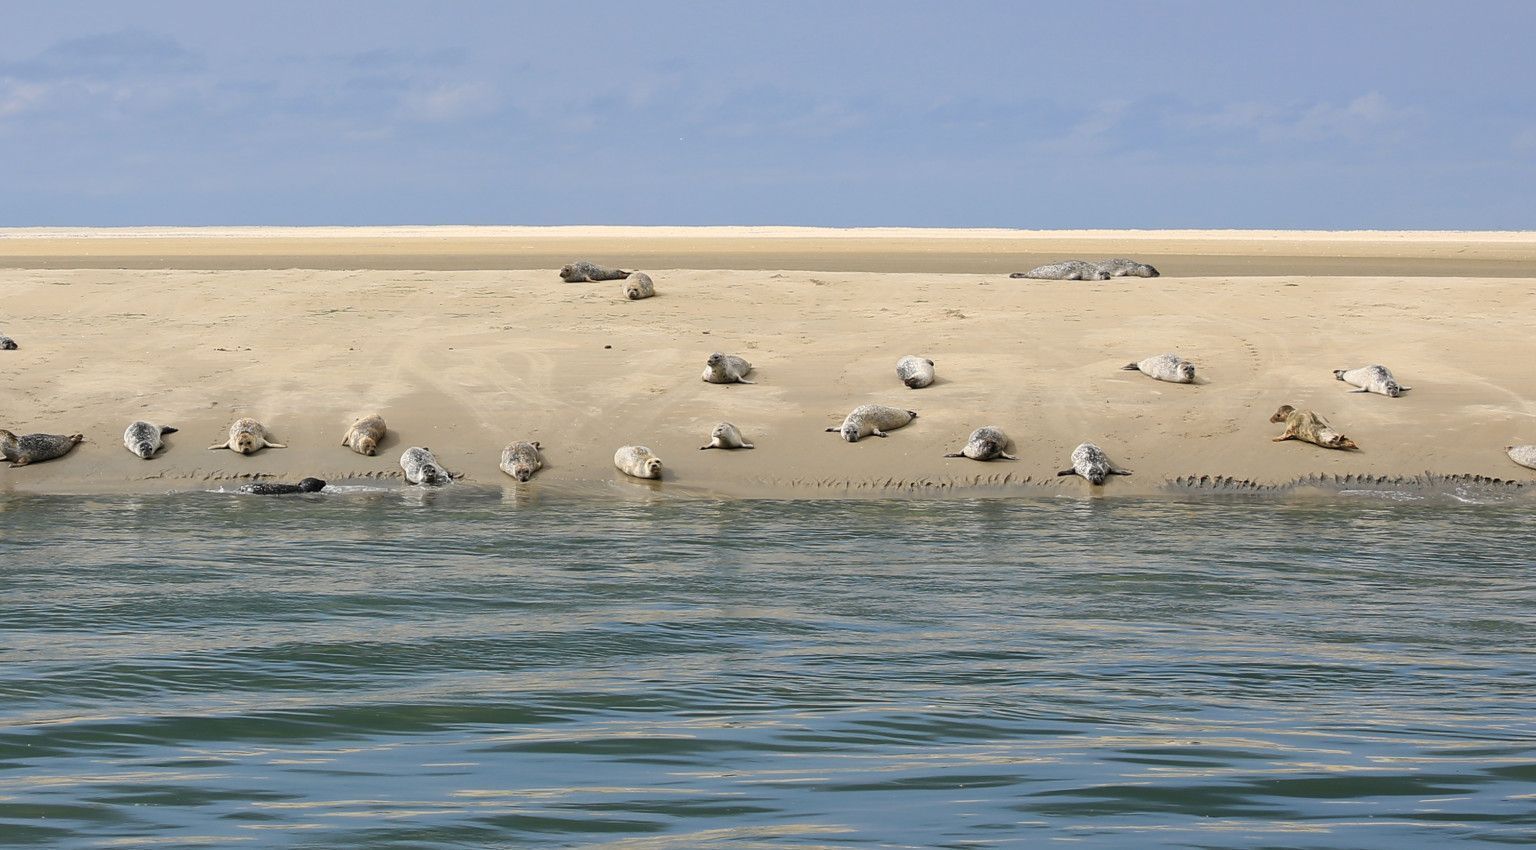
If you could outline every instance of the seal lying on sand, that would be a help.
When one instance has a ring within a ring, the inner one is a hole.
[[[12,468],[59,458],[68,453],[74,446],[83,441],[83,435],[79,434],[66,435],[34,434],[18,436],[7,430],[0,429],[0,455],[11,462]]]
[[[944,457],[965,457],[980,461],[986,461],[998,458],[1017,460],[1015,456],[1007,454],[1005,450],[1010,442],[1009,437],[999,428],[992,426],[984,426],[972,432],[964,448],[960,452],[944,454]]]
[[[1124,258],[1113,258],[1095,262],[1094,265],[1112,277],[1132,276],[1146,278],[1158,277],[1160,274],[1157,269],[1150,265]]]
[[[561,267],[559,274],[561,278],[567,282],[602,281],[627,278],[632,272],[605,268],[587,261],[577,261]]]
[[[535,473],[543,467],[540,452],[540,443],[536,441],[531,442],[519,441],[507,445],[501,454],[499,468],[505,473],[522,482],[528,482]]]
[[[628,476],[645,479],[660,479],[662,471],[662,461],[656,457],[650,448],[643,446],[623,446],[616,451],[614,461],[615,467]]]
[[[1195,366],[1177,355],[1168,353],[1130,363],[1121,368],[1125,370],[1138,371],[1160,381],[1180,383],[1193,383],[1195,378]]]
[[[267,429],[259,422],[250,418],[241,418],[230,424],[227,442],[208,446],[209,450],[229,449],[243,455],[248,455],[264,447],[287,448],[285,444],[276,443]]]
[[[1109,279],[1110,274],[1096,264],[1080,260],[1068,260],[1037,267],[1027,272],[1018,272],[1010,274],[1011,278],[1047,279],[1052,280],[1073,280],[1096,281]]]
[[[17,350],[19,345],[11,338],[3,334],[0,334],[0,350]]]
[[[242,485],[236,488],[236,492],[247,494],[262,495],[282,495],[319,492],[327,486],[327,481],[312,477],[303,478],[298,484],[269,483],[261,482]]]
[[[1523,466],[1536,469],[1536,445],[1515,445],[1506,447],[1506,451],[1511,460]]]
[[[1358,447],[1353,441],[1336,431],[1323,417],[1310,410],[1296,410],[1292,405],[1282,405],[1270,419],[1272,423],[1285,423],[1286,427],[1282,435],[1272,439],[1276,442],[1296,439],[1333,449],[1357,449]]]
[[[896,374],[907,387],[914,389],[926,387],[932,384],[935,379],[935,365],[933,360],[910,355],[898,359],[896,366]]]
[[[828,432],[840,432],[843,439],[849,442],[857,442],[860,438],[872,435],[882,437],[889,436],[884,432],[905,426],[919,415],[915,411],[875,404],[865,404],[857,407],[849,413],[840,427],[830,427],[824,430]]]
[[[379,445],[387,433],[386,424],[380,415],[374,414],[358,420],[352,424],[342,439],[341,444],[349,447],[357,453],[369,456],[375,456]]]
[[[755,382],[746,380],[744,376],[752,370],[751,364],[742,357],[715,352],[708,357],[702,375],[702,381],[719,384],[738,383],[751,384]]]
[[[1106,453],[1097,445],[1090,443],[1083,443],[1076,447],[1071,456],[1073,467],[1056,472],[1058,477],[1075,474],[1081,475],[1093,485],[1102,485],[1107,475],[1132,475],[1131,471],[1116,467],[1109,460]]]
[[[1374,392],[1395,398],[1413,388],[1398,384],[1389,369],[1380,365],[1370,365],[1359,368],[1346,370],[1341,369],[1332,371],[1336,379],[1350,384],[1358,388],[1348,392]]]
[[[176,428],[169,426],[157,426],[149,422],[140,420],[129,425],[123,435],[124,445],[129,451],[146,460],[151,459],[164,445],[161,436],[178,432]]]
[[[756,445],[745,442],[739,429],[730,422],[721,422],[714,427],[711,433],[710,443],[700,447],[701,450],[714,449],[754,449]]]
[[[634,272],[627,278],[623,287],[624,296],[631,300],[637,300],[654,296],[655,292],[653,281],[648,275],[642,272]]]
[[[410,447],[401,454],[400,465],[409,483],[427,486],[442,486],[452,482],[452,477],[437,461],[430,449],[422,447]]]

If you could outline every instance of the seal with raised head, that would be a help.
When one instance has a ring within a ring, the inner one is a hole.
[[[1072,467],[1057,472],[1057,477],[1075,474],[1082,476],[1094,485],[1102,485],[1107,475],[1132,475],[1131,471],[1117,467],[1108,458],[1107,454],[1094,443],[1082,443],[1073,450],[1071,457]]]
[[[13,468],[58,458],[70,452],[72,448],[84,439],[82,434],[61,435],[45,434],[30,434],[18,436],[8,430],[0,429],[0,456],[10,461]]]
[[[1178,383],[1195,383],[1195,365],[1175,354],[1167,353],[1127,364],[1121,369],[1131,371],[1138,371],[1157,380]]]
[[[499,468],[505,473],[522,482],[527,482],[542,468],[541,447],[538,441],[519,441],[510,444],[504,448],[501,454]]]
[[[561,267],[559,274],[561,278],[567,282],[601,281],[621,279],[627,278],[631,273],[623,270],[606,268],[587,261],[577,261]]]
[[[844,441],[857,442],[860,438],[872,435],[880,437],[888,437],[887,431],[898,429],[908,424],[918,416],[916,411],[875,404],[865,404],[857,407],[848,414],[841,426],[825,428],[826,432],[839,432]]]
[[[231,424],[226,442],[209,446],[209,450],[229,449],[243,455],[248,455],[264,447],[283,448],[288,446],[274,441],[269,431],[259,422],[250,418],[241,418]]]
[[[1010,274],[1010,278],[1098,281],[1110,279],[1109,273],[1094,263],[1080,260],[1069,260],[1040,266],[1026,272],[1017,272]]]
[[[901,381],[908,387],[914,389],[926,387],[933,383],[935,379],[935,365],[933,360],[911,355],[907,355],[899,359],[896,365],[896,372]]]
[[[1272,423],[1285,423],[1285,431],[1271,441],[1278,442],[1295,439],[1334,449],[1357,449],[1358,447],[1353,441],[1338,432],[1321,416],[1310,410],[1298,410],[1290,405],[1282,405],[1270,419]]]
[[[18,345],[14,340],[5,334],[0,334],[0,350],[18,350]]]
[[[327,486],[327,482],[321,479],[312,477],[306,477],[296,484],[260,482],[242,485],[236,488],[236,492],[257,495],[284,495],[320,492]]]
[[[357,453],[369,456],[375,456],[379,445],[387,434],[387,427],[381,415],[373,414],[355,421],[344,435],[341,444],[349,447]]]
[[[1389,369],[1384,366],[1374,364],[1358,368],[1332,370],[1336,379],[1352,385],[1358,388],[1347,392],[1356,393],[1374,392],[1395,398],[1412,389],[1397,382]]]
[[[985,461],[1001,458],[1009,460],[1017,460],[1016,456],[1007,454],[1005,450],[1011,441],[1001,429],[994,426],[984,426],[972,432],[964,448],[958,452],[944,454],[945,458],[958,457],[965,457],[980,461]]]
[[[452,477],[445,468],[440,465],[429,448],[421,447],[410,447],[403,452],[399,462],[408,483],[415,485],[440,486],[452,483]]]
[[[623,290],[625,297],[631,300],[637,300],[654,296],[655,292],[654,284],[651,278],[645,272],[635,272],[625,279]]]
[[[754,449],[755,445],[745,441],[739,429],[734,424],[727,422],[721,422],[712,429],[709,444],[700,447],[701,450],[714,449]]]
[[[1114,258],[1097,261],[1093,264],[1112,278],[1130,276],[1146,278],[1154,278],[1160,276],[1159,271],[1151,265],[1124,258]]]
[[[1511,460],[1518,464],[1529,468],[1536,469],[1536,445],[1527,444],[1507,446],[1506,451]]]
[[[161,436],[178,432],[174,426],[157,426],[149,422],[140,420],[129,425],[123,435],[124,448],[147,461],[165,446]]]
[[[623,446],[617,450],[614,456],[614,466],[626,475],[644,479],[660,479],[662,472],[662,461],[646,446]]]
[[[702,381],[720,384],[738,383],[753,384],[753,381],[746,380],[744,376],[753,370],[751,364],[746,360],[738,356],[715,352],[708,356],[702,375]]]

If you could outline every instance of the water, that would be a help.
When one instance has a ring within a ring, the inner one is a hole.
[[[9,847],[949,847],[1040,846],[1051,839],[1110,848],[1503,846],[1536,842],[1536,607],[1530,505],[1395,504],[1363,499],[1325,501],[559,502],[513,503],[469,488],[437,500],[362,493],[266,499],[219,494],[94,498],[0,497],[0,844]]]

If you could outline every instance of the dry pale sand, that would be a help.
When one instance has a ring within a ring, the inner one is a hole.
[[[1530,316],[1536,313],[1536,234],[1071,233],[637,229],[407,228],[357,231],[0,231],[0,329],[22,346],[1,354],[0,426],[18,432],[85,433],[89,441],[59,461],[0,472],[0,490],[35,492],[150,492],[230,485],[248,477],[352,479],[398,475],[401,450],[425,444],[469,483],[556,493],[809,497],[1088,492],[1086,481],[1054,477],[1077,442],[1094,440],[1135,475],[1110,479],[1104,495],[1159,493],[1171,477],[1206,474],[1277,483],[1314,473],[1480,474],[1536,483],[1536,472],[1510,463],[1502,446],[1536,440],[1536,384]],[[1012,280],[1001,272],[1071,255],[1143,257],[1163,265],[1164,277],[1088,283]],[[1349,453],[1269,440],[1281,430],[1267,418],[1283,402],[1317,409],[1363,447]],[[616,282],[565,284],[555,274],[556,257],[646,268],[657,282],[658,297],[629,303]],[[921,417],[889,437],[848,444],[824,430],[865,401],[909,407]],[[289,446],[246,457],[206,450],[238,415],[260,418]],[[1413,391],[1399,399],[1348,393],[1330,370],[1376,362],[1388,364]],[[1128,360],[1174,350],[1199,364],[1201,384],[1172,386],[1120,369]],[[945,459],[975,427],[993,424],[1015,437],[1018,462]],[[496,469],[500,449],[514,438],[542,441],[547,465],[531,485],[518,485]],[[654,448],[669,470],[660,484],[627,480],[611,467],[614,448],[634,442]],[[122,429],[136,418],[179,427],[164,454],[146,463],[122,448]],[[379,411],[393,430],[378,458],[360,457],[338,444],[352,418]],[[739,353],[757,366],[753,386],[704,384],[698,376],[710,351]],[[940,382],[915,392],[898,383],[893,364],[909,352],[936,360]],[[698,451],[718,420],[736,422],[756,451]],[[1167,257],[1228,257],[1253,273],[1197,276]],[[1443,262],[1525,269],[1524,276],[1443,274]],[[999,273],[936,273],[920,269],[973,267],[979,250]],[[102,268],[91,258],[132,256],[149,267]],[[1358,270],[1378,257],[1425,273]],[[1291,260],[1312,262],[1306,274],[1285,271]]]

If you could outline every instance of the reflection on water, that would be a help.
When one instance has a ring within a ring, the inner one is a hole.
[[[1067,840],[1098,847],[1386,847],[1520,843],[1536,836],[1536,604],[1528,508],[1353,500],[1232,504],[1218,501],[565,502],[466,488],[421,499],[392,490],[267,499],[208,493],[80,499],[0,496],[0,658],[0,845],[25,846],[487,847],[520,844],[635,847],[973,846]]]

